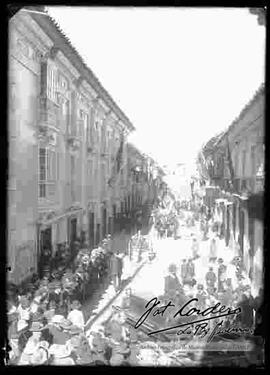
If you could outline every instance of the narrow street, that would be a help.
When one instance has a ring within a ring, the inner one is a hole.
[[[198,284],[203,284],[206,288],[205,279],[205,275],[209,268],[209,255],[210,239],[204,241],[200,239],[201,234],[197,222],[193,228],[187,228],[183,223],[182,227],[183,234],[182,238],[175,240],[173,238],[159,239],[152,239],[153,246],[156,256],[154,260],[149,262],[146,254],[141,264],[131,263],[127,257],[125,257],[122,287],[121,292],[116,295],[112,283],[110,283],[105,290],[95,294],[100,298],[95,297],[88,303],[84,306],[85,316],[89,317],[89,321],[96,317],[92,327],[98,326],[108,319],[111,313],[111,305],[120,306],[126,289],[130,289],[132,295],[143,299],[147,301],[154,297],[158,297],[164,294],[164,279],[168,272],[168,268],[171,263],[177,265],[177,276],[181,282],[180,268],[183,259],[187,259],[192,256],[192,252],[191,248],[192,240],[191,234],[195,234],[199,240],[199,256],[194,262],[196,284],[194,288],[186,290],[187,294],[191,292],[195,293]],[[224,263],[227,267],[227,273],[232,279],[233,284],[236,284],[235,275],[235,268],[228,262],[233,258],[231,253],[227,248],[224,252],[224,248],[221,243],[218,249],[218,257],[224,258]],[[213,268],[217,274],[217,263]],[[137,269],[138,270],[135,276],[133,276]]]
[[[266,8],[213,9],[161,7],[148,11],[136,6],[128,9],[93,7],[11,6],[7,8],[9,36],[8,55],[8,128],[7,215],[7,230],[2,231],[7,245],[7,255],[2,274],[6,281],[7,323],[2,346],[6,364],[14,365],[199,366],[206,358],[210,365],[231,360],[231,345],[240,343],[241,355],[248,357],[246,343],[252,343],[262,357],[263,351],[256,339],[264,336],[264,269],[265,113],[265,40]],[[241,367],[236,355],[231,365]],[[85,35],[90,36],[91,43],[83,41]]]

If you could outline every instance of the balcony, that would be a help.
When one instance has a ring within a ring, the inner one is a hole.
[[[73,153],[77,153],[80,149],[81,148],[81,144],[82,140],[81,137],[74,133],[75,134],[68,134],[67,137],[67,143],[68,149],[73,155]]]
[[[53,203],[54,204],[55,203],[56,193],[56,182],[54,181],[39,181],[39,185],[38,189],[39,189],[38,193],[39,199],[39,204],[43,206],[44,205],[49,205]]]
[[[41,97],[40,100],[40,120],[39,122],[41,126],[48,126],[53,127],[58,129],[58,125],[59,107],[56,103],[46,97]]]

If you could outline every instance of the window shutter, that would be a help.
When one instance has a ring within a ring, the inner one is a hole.
[[[57,152],[57,158],[56,173],[56,179],[59,180],[60,180],[60,154],[61,153]]]
[[[47,92],[47,79],[48,79],[47,75],[48,71],[47,68],[47,64],[46,62],[42,62],[41,65],[41,94],[42,96],[46,96]]]
[[[55,151],[51,151],[51,172],[52,180],[54,180],[55,182],[56,178],[56,153]]]

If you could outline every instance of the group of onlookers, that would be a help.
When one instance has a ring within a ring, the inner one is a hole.
[[[137,338],[133,338],[125,324],[125,314],[114,312],[110,320],[102,326],[94,328],[88,328],[79,301],[75,300],[71,301],[69,312],[65,312],[52,296],[47,293],[44,285],[35,294],[32,300],[29,295],[19,297],[17,301],[9,299],[8,316],[9,364],[14,365],[76,365],[129,365],[137,361],[136,353],[136,346]]]

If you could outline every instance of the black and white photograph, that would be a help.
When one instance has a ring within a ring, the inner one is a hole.
[[[72,6],[66,5],[23,5],[11,14],[8,22],[7,117],[8,165],[7,177],[6,314],[5,366],[177,367],[182,368],[224,367],[233,368],[265,368],[264,241],[266,8],[232,7],[146,7]]]

